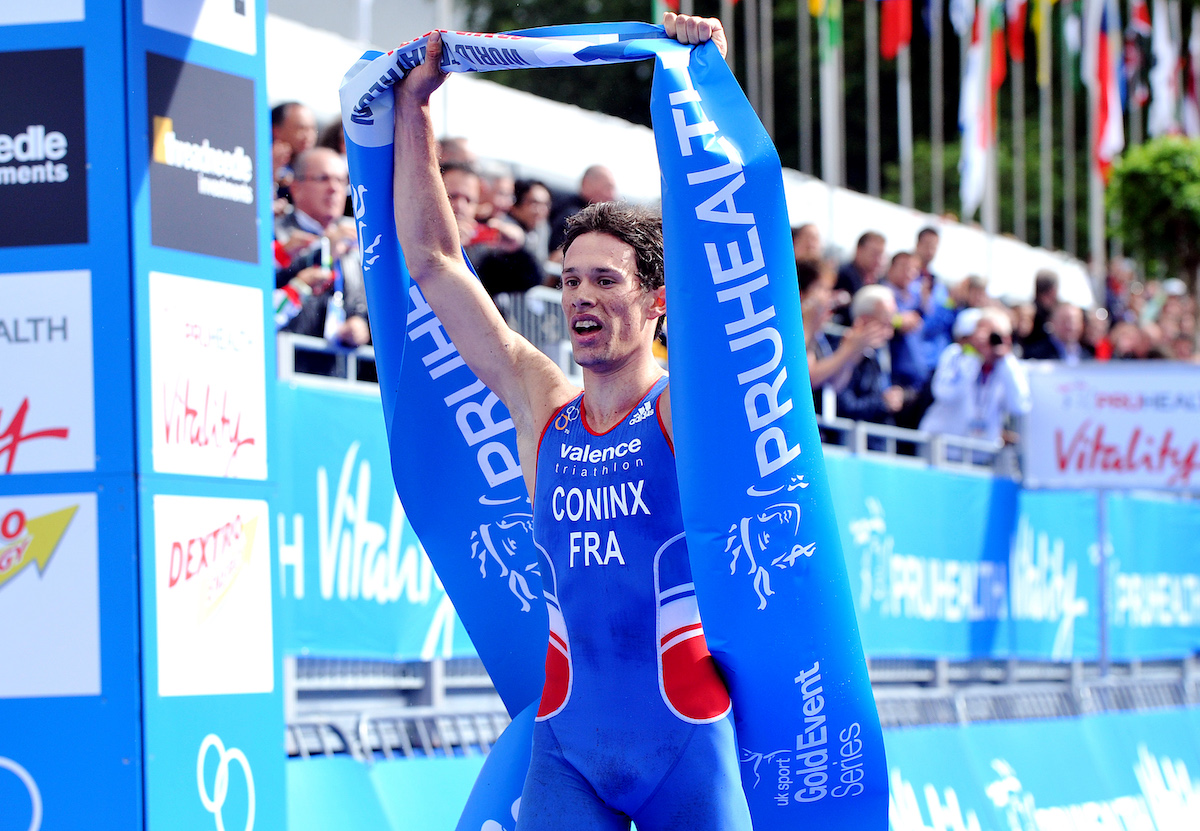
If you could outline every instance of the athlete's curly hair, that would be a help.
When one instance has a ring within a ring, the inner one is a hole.
[[[608,234],[631,246],[635,254],[638,280],[643,290],[652,291],[664,285],[664,259],[661,215],[657,212],[622,202],[606,202],[590,205],[568,219],[565,240],[562,247],[564,255],[574,241],[583,234],[595,232]]]

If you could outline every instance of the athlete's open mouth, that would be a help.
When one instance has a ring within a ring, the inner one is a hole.
[[[573,320],[572,325],[572,330],[579,334],[589,334],[600,331],[602,327],[599,321],[590,317],[578,317]]]

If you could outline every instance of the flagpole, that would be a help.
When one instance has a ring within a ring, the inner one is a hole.
[[[1053,124],[1052,101],[1052,21],[1050,0],[1041,0],[1037,8],[1039,26],[1037,79],[1039,94],[1040,185],[1039,190],[1041,216],[1039,244],[1045,249],[1053,248],[1053,225],[1054,203],[1053,178]]]
[[[1078,252],[1076,234],[1076,182],[1077,178],[1075,152],[1075,100],[1072,58],[1069,48],[1064,48],[1061,79],[1062,84],[1063,152],[1063,207],[1064,229],[1063,249],[1069,254],[1074,255]],[[1065,41],[1065,32],[1070,14],[1066,7],[1067,0],[1062,0],[1061,12]]]
[[[911,50],[907,43],[899,48],[897,55],[897,84],[901,190],[901,204],[908,208],[914,207],[915,197],[914,186],[913,121],[912,109]]]
[[[1090,274],[1099,286],[1103,280],[1107,267],[1107,254],[1105,245],[1106,233],[1106,215],[1104,205],[1104,185],[1103,178],[1093,152],[1089,152],[1089,176],[1088,180],[1089,202],[1089,236]],[[1098,91],[1093,88],[1089,93],[1088,131],[1090,147],[1095,147],[1098,135],[1098,126],[1096,114]]]
[[[745,67],[746,91],[749,102],[761,119],[762,113],[760,60],[758,26],[758,0],[742,0],[744,29]]]
[[[1108,73],[1110,57],[1100,52],[1099,43],[1102,9],[1096,9],[1106,0],[1086,0],[1093,5],[1085,7],[1084,22],[1084,54],[1090,58],[1084,61],[1087,80],[1085,88],[1087,94],[1088,176],[1088,244],[1090,271],[1093,281],[1102,281],[1106,270],[1104,184],[1099,164],[1098,151],[1101,127],[1098,117],[1100,97],[1104,92],[1099,80],[1100,73]]]
[[[838,15],[837,19],[838,33],[835,50],[836,56],[836,66],[837,120],[836,124],[838,132],[839,167],[838,182],[843,185],[847,180],[847,159],[845,109],[845,80],[846,76],[844,62],[845,51],[844,46],[845,29],[844,20],[844,11],[842,0],[836,0],[838,4]],[[828,2],[835,2],[835,0],[825,0]]]
[[[931,135],[931,185],[932,193],[931,212],[936,215],[941,215],[944,211],[944,67],[943,44],[943,0],[930,0],[930,29],[931,45],[930,68]]]
[[[866,110],[867,144],[867,179],[868,193],[878,198],[881,194],[881,149],[879,67],[879,21],[878,0],[863,0],[864,11]]]
[[[1144,139],[1143,108],[1137,92],[1142,88],[1142,81],[1148,68],[1142,65],[1144,56],[1139,45],[1143,42],[1135,29],[1134,40],[1137,50],[1137,75],[1129,86],[1127,97],[1129,113],[1129,129],[1128,133],[1130,146],[1140,145]],[[1135,0],[1127,0],[1126,6],[1128,19],[1132,29]]]
[[[983,200],[981,208],[981,219],[985,231],[989,236],[998,233],[998,149],[997,145],[999,133],[998,116],[998,109],[992,87],[992,63],[995,56],[993,48],[994,38],[992,33],[991,8],[989,3],[987,7],[988,17],[981,22],[982,106],[995,116],[987,119],[989,134],[986,140],[985,182]]]
[[[831,188],[841,185],[841,166],[839,98],[841,94],[838,82],[835,38],[839,35],[831,6],[841,0],[825,0],[818,22],[820,49],[819,80],[820,84],[821,176]]]
[[[736,39],[735,34],[734,5],[734,0],[720,0],[720,7],[719,14],[722,25],[726,33],[727,45],[727,50],[726,61],[732,68],[734,64]]]
[[[1020,241],[1026,241],[1026,160],[1024,62],[1013,59],[1011,63],[1012,77],[1013,139],[1012,164],[1014,210],[1013,214],[1014,234]]]
[[[775,135],[774,112],[773,21],[773,0],[759,0],[759,60],[761,79],[761,120],[769,136],[774,139]]]
[[[799,164],[801,172],[812,176],[814,169],[814,154],[812,130],[813,124],[813,111],[812,100],[813,94],[811,56],[811,15],[807,0],[798,0],[797,7],[798,105]]]
[[[694,15],[694,5],[693,0],[680,0],[679,5],[680,14],[685,15]]]

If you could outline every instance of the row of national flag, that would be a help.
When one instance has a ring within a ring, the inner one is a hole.
[[[1147,130],[1151,136],[1177,133],[1200,137],[1200,8],[1193,10],[1188,50],[1182,50],[1172,32],[1167,0],[1154,0],[1153,19],[1143,0],[1135,1],[1128,38],[1122,30],[1117,0],[1085,0],[1082,24],[1081,76],[1090,93],[1095,122],[1092,160],[1106,181],[1114,159],[1125,146],[1124,123],[1127,83],[1144,64],[1149,67],[1147,88],[1139,106],[1149,103]],[[978,0],[971,16],[971,39],[963,69],[959,115],[962,136],[961,195],[964,218],[972,216],[984,199],[988,158],[996,143],[996,101],[1006,70],[1005,45],[1014,61],[1024,61],[1026,0],[993,0]],[[1140,36],[1149,39],[1148,57],[1139,61],[1136,38]],[[909,0],[882,0],[885,7]]]
[[[1181,0],[1032,0],[1032,9],[1028,0],[944,0],[954,32],[967,41],[959,102],[959,121],[962,143],[960,167],[962,216],[970,219],[982,205],[987,186],[988,164],[997,142],[997,98],[1011,62],[1025,64],[1027,29],[1033,29],[1039,88],[1049,97],[1051,62],[1074,74],[1073,63],[1078,59],[1079,77],[1087,87],[1092,127],[1090,152],[1093,166],[1106,181],[1113,162],[1125,146],[1125,111],[1133,105],[1145,114],[1148,135],[1181,134],[1200,137],[1200,3],[1191,3],[1191,20],[1181,20]],[[912,43],[915,0],[865,0],[879,3],[879,54],[886,60],[894,59]],[[826,67],[841,60],[837,53],[842,41],[842,0],[807,0],[810,13],[822,20],[821,54],[822,78],[840,76],[840,69]],[[1049,3],[1060,3],[1060,26],[1042,26]],[[1065,49],[1062,58],[1053,57],[1051,41],[1057,27]],[[1129,25],[1123,28],[1119,3],[1129,3]],[[835,82],[826,90],[834,95],[841,82]],[[929,29],[928,7],[921,14]],[[1182,30],[1190,33],[1185,45]]]

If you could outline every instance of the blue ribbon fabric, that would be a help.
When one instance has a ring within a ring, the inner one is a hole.
[[[684,47],[655,26],[625,23],[547,28],[500,35],[444,33],[443,68],[453,72],[657,59],[651,109],[663,181],[663,208],[671,334],[671,396],[681,497],[692,567],[708,644],[726,676],[734,703],[743,782],[756,830],[816,827],[883,829],[887,822],[887,786],[883,742],[860,641],[813,412],[780,164],[772,144],[715,46]],[[342,87],[343,118],[395,480],[408,514],[511,714],[538,700],[547,625],[513,432],[503,407],[463,364],[403,267],[392,216],[392,86],[425,57],[425,37],[383,55],[370,53],[351,70]],[[508,788],[477,787],[460,826],[474,831],[483,815],[507,829],[516,795]],[[513,766],[528,760],[528,746],[512,751]]]

